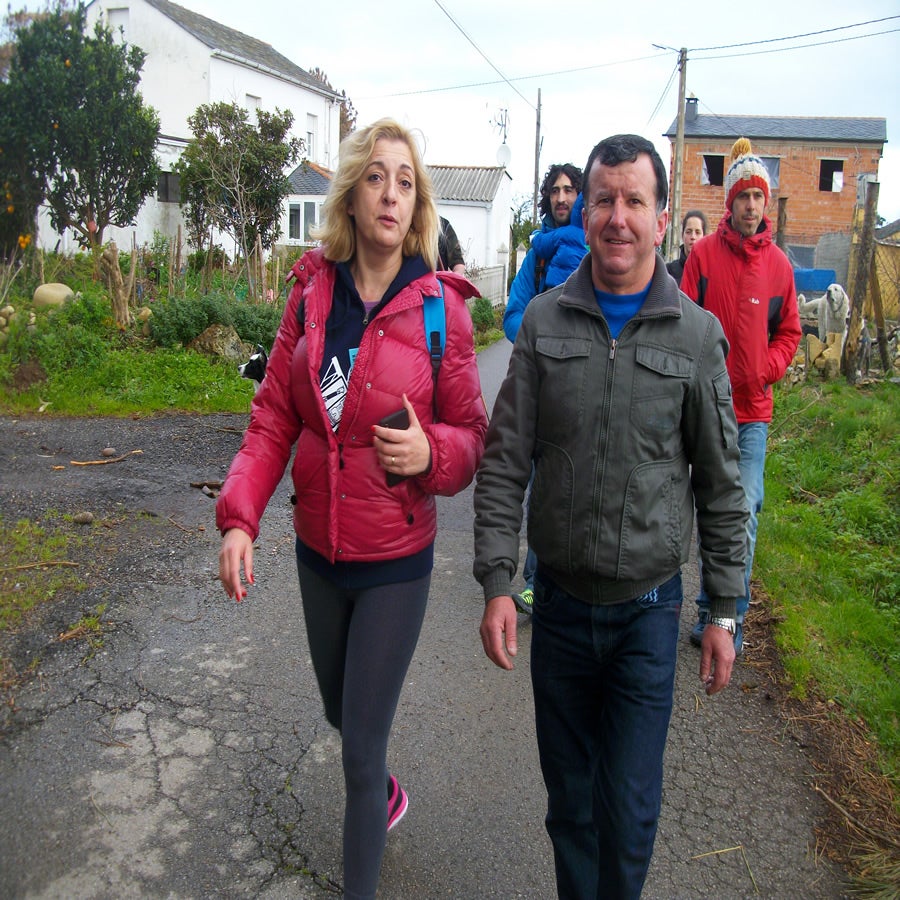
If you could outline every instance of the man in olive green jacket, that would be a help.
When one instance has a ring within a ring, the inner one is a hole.
[[[737,433],[725,360],[727,345],[719,322],[680,293],[657,252],[667,223],[665,168],[651,143],[635,135],[618,135],[595,146],[584,171],[585,231],[590,253],[565,284],[531,301],[525,312],[506,377],[496,401],[475,491],[475,572],[487,602],[480,633],[486,654],[501,668],[510,669],[516,650],[516,611],[509,593],[517,565],[524,493],[534,464],[527,539],[537,556],[531,660],[538,744],[548,799],[547,829],[553,842],[559,895],[566,898],[639,897],[652,852],[661,799],[663,753],[671,709],[682,588],[680,566],[688,560],[695,508],[705,583],[712,598],[711,624],[703,638],[700,674],[708,694],[727,685],[734,660],[735,599],[743,590],[747,510],[739,475]]]

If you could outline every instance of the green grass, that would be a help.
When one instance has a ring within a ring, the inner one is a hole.
[[[142,348],[107,349],[95,355],[88,367],[48,372],[48,378],[20,392],[0,384],[0,410],[7,414],[18,415],[43,408],[44,412],[81,416],[121,416],[169,411],[212,413],[217,412],[248,412],[253,395],[253,384],[237,374],[236,365],[212,360],[190,351]]]
[[[48,511],[40,522],[25,520],[6,522],[0,515],[0,545],[4,548],[0,570],[0,630],[15,629],[34,608],[43,603],[51,601],[61,592],[79,592],[86,587],[80,570],[71,559],[73,551],[82,545],[83,537],[72,531],[71,520],[53,511]]]
[[[887,383],[858,389],[838,380],[827,384],[778,391],[769,440],[766,471],[766,493],[753,572],[773,601],[777,618],[776,639],[795,694],[800,698],[813,691],[864,722],[879,746],[884,771],[896,785],[900,779],[900,520],[900,387]]]

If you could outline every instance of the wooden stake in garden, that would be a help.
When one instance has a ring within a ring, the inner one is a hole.
[[[863,310],[874,251],[874,225],[879,189],[879,183],[872,181],[867,183],[862,231],[859,242],[856,246],[856,262],[851,297],[851,307],[850,322],[841,360],[841,370],[850,384],[855,384],[859,367],[860,343]]]

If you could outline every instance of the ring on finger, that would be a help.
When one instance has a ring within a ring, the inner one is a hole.
[[[395,465],[395,458],[392,454],[391,459],[391,464],[392,466]]]

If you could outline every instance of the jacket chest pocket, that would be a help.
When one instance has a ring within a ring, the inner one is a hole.
[[[665,436],[680,427],[683,401],[695,364],[691,357],[662,347],[643,344],[636,347],[630,414],[632,424],[639,432],[649,436]]]
[[[539,379],[539,396],[538,401],[542,416],[539,426],[540,438],[559,440],[559,435],[570,435],[575,424],[582,417],[589,378],[592,343],[589,339],[547,336],[538,338],[535,347]]]

